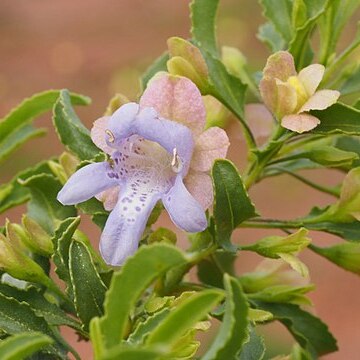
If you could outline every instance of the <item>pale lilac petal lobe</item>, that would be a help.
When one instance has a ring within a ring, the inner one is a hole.
[[[188,174],[184,180],[184,183],[187,189],[190,193],[201,206],[205,210],[209,208],[212,205],[214,196],[213,193],[213,188],[212,181],[211,177],[207,173],[190,170]]]
[[[162,196],[163,203],[171,218],[175,225],[179,227],[179,228],[188,232],[199,232],[205,230],[207,226],[207,221],[205,213],[202,207],[189,192],[184,185],[182,178],[178,176],[173,187],[167,193]]]
[[[282,120],[281,123],[282,126],[287,129],[298,133],[302,133],[313,129],[320,124],[320,120],[317,118],[309,114],[303,113],[301,114],[294,114],[285,116]]]
[[[173,76],[169,74],[161,74],[150,81],[140,100],[140,107],[152,107],[163,117],[180,123],[191,129],[195,134],[199,134],[205,126],[206,116],[206,112],[200,91],[192,81],[184,77]]]
[[[325,71],[325,67],[323,65],[319,64],[313,64],[306,67],[299,72],[298,77],[304,87],[306,91],[308,96],[312,96],[315,92],[319,85],[323,77]]]
[[[109,122],[110,117],[108,116],[104,116],[95,121],[91,130],[91,138],[94,144],[99,148],[106,153],[111,154],[113,150],[111,147],[109,147],[106,141],[105,130],[107,129]]]
[[[106,128],[105,137],[107,145],[113,149],[118,149],[121,147],[124,140],[134,134],[132,127],[135,120],[138,115],[140,108],[138,104],[134,103],[127,103],[118,109],[111,115]]]
[[[340,92],[335,90],[319,90],[313,95],[311,97],[302,107],[299,112],[306,112],[312,110],[323,110],[327,108],[336,103],[338,99],[340,96]]]
[[[138,247],[139,242],[146,226],[147,221],[156,203],[159,199],[160,195],[156,193],[143,196],[141,194],[131,197],[133,194],[132,188],[129,188],[122,192],[115,207],[110,214],[107,221],[100,240],[100,251],[103,258],[107,264],[114,266],[119,266],[123,264],[126,258],[134,254]]]
[[[96,163],[90,164],[80,169],[73,174],[58,194],[57,199],[64,205],[71,205],[83,202],[109,188],[118,184],[118,180],[116,179],[108,162],[102,162],[100,163]]]
[[[191,162],[191,168],[197,171],[209,171],[211,168],[215,159],[221,158],[225,158],[227,153],[228,148],[230,144],[229,139],[226,133],[223,129],[216,127],[211,127],[202,133],[196,140],[193,156]]]

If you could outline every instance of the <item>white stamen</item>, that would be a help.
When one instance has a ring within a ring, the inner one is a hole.
[[[173,151],[173,157],[171,163],[172,169],[175,173],[179,173],[182,169],[183,165],[181,160],[177,153],[177,148],[174,148]]]
[[[115,138],[112,132],[108,129],[106,129],[105,132],[108,137],[108,142],[113,143],[115,140]]]

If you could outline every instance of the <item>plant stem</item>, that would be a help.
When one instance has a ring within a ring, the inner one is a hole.
[[[286,140],[292,137],[293,133],[286,134],[285,129],[279,126],[273,136],[269,139],[265,149],[260,153],[264,156],[260,157],[259,155],[250,163],[248,167],[248,171],[246,172],[244,182],[245,188],[249,189],[253,184],[257,182],[263,170],[266,166],[268,162],[281,148]]]
[[[281,229],[298,228],[304,225],[300,222],[292,221],[283,221],[264,219],[255,219],[251,221],[246,221],[240,224],[239,227],[248,228],[254,228],[273,229]]]
[[[339,190],[335,188],[330,188],[320,185],[309,180],[302,176],[287,170],[285,168],[277,167],[273,167],[273,169],[280,171],[289,175],[309,186],[315,189],[320,191],[331,195],[337,198],[339,198],[340,194]]]

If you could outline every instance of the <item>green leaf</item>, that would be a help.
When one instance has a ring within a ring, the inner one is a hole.
[[[303,157],[320,164],[329,167],[335,167],[351,165],[354,161],[359,159],[359,155],[355,152],[345,151],[332,146],[323,146],[319,147],[314,147],[308,152],[303,153],[299,154]]]
[[[351,167],[342,167],[348,170],[349,170],[354,167],[359,167],[360,165],[360,140],[358,137],[346,136],[342,136],[337,138],[334,144],[335,147],[341,150],[356,153],[359,157],[359,159],[354,161],[353,162]]]
[[[79,323],[66,315],[66,313],[56,305],[46,300],[42,293],[41,293],[34,287],[28,287],[24,290],[8,285],[4,284],[0,284],[0,293],[5,296],[14,298],[18,301],[27,303],[35,313],[36,315],[44,318],[49,325],[55,326],[66,325],[72,327],[76,329],[80,329]]]
[[[150,79],[158,72],[162,71],[166,71],[167,67],[166,65],[168,60],[169,60],[169,55],[166,51],[156,59],[146,70],[142,75],[140,80],[141,84],[141,87],[143,91],[145,90]]]
[[[46,134],[46,129],[35,129],[32,125],[27,124],[17,129],[17,131],[9,134],[0,144],[0,162],[4,161],[11,153],[20,147],[26,142],[31,139],[42,136]]]
[[[192,24],[191,33],[193,38],[198,46],[202,49],[204,49],[214,56],[218,54],[217,45],[215,30],[216,26],[216,16],[219,0],[193,0],[190,6],[191,14],[191,20]]]
[[[201,51],[207,65],[209,73],[210,85],[206,93],[214,96],[225,105],[228,109],[234,113],[241,122],[246,132],[246,136],[253,143],[255,143],[250,130],[244,120],[244,106],[245,94],[247,86],[241,82],[239,78],[230,74],[222,62],[218,58],[218,53],[216,41],[215,28],[216,14],[219,0],[193,0],[190,6],[191,10],[192,29],[191,32],[194,41]]]
[[[197,322],[201,320],[220,302],[223,297],[223,293],[221,291],[213,289],[209,289],[194,294],[182,302],[176,307],[169,314],[149,335],[146,340],[146,344],[151,345],[158,345],[170,349],[186,331],[191,329]]]
[[[351,74],[341,87],[340,90],[342,96],[356,93],[360,92],[360,64],[355,71],[355,72]]]
[[[266,349],[265,346],[263,337],[258,335],[257,334],[255,330],[252,326],[249,326],[248,337],[247,341],[244,344],[240,354],[238,355],[237,360],[261,360],[264,358]]]
[[[291,17],[292,11],[292,2],[288,0],[260,0],[260,3],[264,11],[263,13],[271,22],[278,33],[288,42],[291,40],[293,32],[292,21]]]
[[[299,306],[291,304],[278,304],[262,302],[256,302],[257,307],[264,310],[269,311],[273,314],[275,319],[277,319],[285,325],[301,346],[312,354],[316,358],[319,356],[334,352],[338,350],[335,339],[329,331],[327,327],[320,319],[309,313],[299,308]]]
[[[14,299],[0,294],[0,329],[11,335],[26,332],[40,332],[53,338],[56,339],[56,336],[43,317],[38,317],[28,304],[23,302],[21,303]],[[59,345],[49,345],[45,351],[58,355],[63,359],[63,348]]]
[[[6,116],[0,120],[0,146],[12,135],[25,125],[30,123],[37,117],[47,111],[51,110],[60,93],[60,90],[51,90],[40,93],[34,95],[30,98],[25,99],[22,103],[15,108]],[[81,95],[70,93],[71,101],[77,105],[86,105],[90,103],[90,99]]]
[[[247,86],[241,82],[239,78],[230,74],[222,62],[210,54],[210,53],[202,49],[202,52],[209,70],[209,75],[211,83],[211,87],[209,91],[209,94],[215,97],[225,105],[228,109],[234,113],[244,126],[247,126],[243,119],[244,119],[244,105]]]
[[[171,268],[184,264],[186,261],[183,255],[177,248],[163,244],[154,244],[149,246],[144,246],[138,250],[134,256],[129,258],[119,271],[114,274],[112,280],[110,287],[106,295],[104,307],[105,314],[100,320],[100,327],[103,339],[108,347],[116,345],[124,337],[129,316],[138,299],[143,292],[155,279],[163,274]]]
[[[215,160],[212,170],[212,176],[214,185],[215,195],[214,213],[217,236],[217,240],[222,247],[227,250],[234,251],[234,246],[230,243],[230,238],[233,230],[242,222],[252,217],[256,216],[255,208],[250,199],[246,191],[241,178],[234,165],[229,160]]]
[[[322,222],[304,225],[307,229],[312,230],[321,231],[336,235],[344,239],[349,241],[360,242],[360,221],[353,221],[355,222],[346,223],[326,222]]]
[[[32,167],[22,171],[16,175],[14,177],[11,181],[6,184],[0,185],[0,213],[1,213],[13,207],[21,204],[25,202],[30,199],[30,193],[28,189],[20,184],[18,179],[25,180],[31,176],[44,173],[51,174],[51,170],[48,165],[47,160],[46,162],[42,162]]]
[[[344,27],[348,23],[349,19],[354,13],[356,9],[360,4],[360,0],[332,0],[325,14],[320,18],[319,25],[321,39],[321,43],[320,62],[326,65],[331,55],[335,52],[337,43]]]
[[[68,149],[82,160],[89,160],[94,158],[100,151],[91,140],[90,132],[81,122],[72,108],[71,99],[67,90],[62,90],[54,107],[53,114],[53,122],[59,137],[61,141]]]
[[[360,110],[360,99],[358,99],[353,105],[354,108]]]
[[[302,68],[310,63],[312,57],[311,50],[309,42],[309,38],[312,32],[313,28],[315,24],[319,18],[326,10],[330,2],[329,0],[303,0],[303,3],[306,7],[306,21],[300,26],[296,28],[295,32],[291,41],[289,44],[289,50],[293,56],[298,70]]]
[[[263,42],[270,48],[272,52],[276,52],[281,50],[285,48],[285,41],[282,37],[280,33],[276,30],[272,22],[267,22],[259,27],[257,36],[259,40]]]
[[[31,200],[28,204],[28,211],[29,217],[33,218],[41,227],[49,233],[52,234],[60,221],[67,218],[67,217],[76,216],[76,212],[74,206],[64,206],[58,202],[56,198],[59,191],[61,190],[62,186],[56,178],[48,174],[41,174],[37,175],[34,175],[22,182],[22,185],[28,188],[31,194]]]
[[[340,71],[344,68],[344,63],[349,57],[360,45],[360,21],[357,24],[357,31],[353,40],[342,52],[336,59],[331,61],[331,62],[326,69],[322,82],[324,84],[328,84],[330,80],[336,81],[339,80],[343,80],[344,75],[344,71]]]
[[[44,347],[51,344],[53,341],[50,337],[38,332],[28,332],[24,333],[20,333],[16,335],[10,337],[0,342],[0,358],[3,360],[15,360],[24,359],[36,352],[40,350]]]
[[[101,356],[99,360],[120,360],[118,359],[125,360],[158,360],[165,359],[161,355],[163,354],[157,350],[134,348],[125,347],[122,345],[115,347],[108,351],[102,356]]]
[[[220,288],[224,287],[223,286],[223,277],[224,273],[234,274],[234,263],[236,259],[236,254],[231,253],[223,251],[216,251],[209,257],[201,261],[198,265],[197,274],[199,278],[203,283]]]
[[[69,295],[72,295],[72,289],[70,276],[69,269],[69,250],[72,238],[80,222],[80,217],[74,218],[68,218],[61,222],[54,235],[52,239],[54,244],[55,251],[52,258],[55,265],[56,266],[55,271],[61,280],[63,280],[66,284]]]
[[[135,329],[130,335],[128,339],[129,342],[139,343],[143,343],[143,342],[147,335],[157,327],[165,318],[168,314],[169,314],[170,310],[169,308],[165,308],[161,310],[152,315],[147,317],[143,322],[139,323]]]
[[[84,329],[88,332],[90,320],[94,317],[103,315],[103,305],[105,297],[106,288],[101,279],[96,269],[90,254],[85,245],[77,241],[73,241],[70,246],[69,257],[69,269],[73,290],[75,306],[79,317],[82,321],[84,325]]]
[[[360,135],[360,110],[354,108],[348,105],[337,103],[322,111],[312,111],[311,113],[318,118],[321,122],[319,126],[315,128],[312,132],[320,134],[332,134],[337,133],[351,135]]]
[[[241,349],[246,340],[248,323],[248,304],[238,280],[226,274],[224,276],[224,285],[226,292],[225,314],[224,314],[221,326],[213,342],[205,354],[201,359],[204,360],[234,359]]]
[[[311,301],[304,295],[308,292],[314,290],[314,285],[310,284],[310,285],[301,286],[283,285],[277,285],[269,286],[262,290],[252,294],[248,295],[249,299],[264,301],[275,303],[287,303],[300,304],[311,305]]]

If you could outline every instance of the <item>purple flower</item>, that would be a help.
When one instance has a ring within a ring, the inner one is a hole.
[[[127,257],[135,252],[151,212],[157,202],[161,200],[175,225],[188,232],[202,232],[207,226],[205,211],[212,203],[212,190],[211,179],[208,174],[214,159],[225,156],[229,145],[226,133],[218,128],[211,128],[202,133],[205,121],[205,111],[201,96],[195,85],[189,79],[162,74],[152,80],[140,100],[140,104],[132,103],[125,104],[110,117],[103,117],[96,121],[92,130],[92,139],[97,146],[111,156],[109,161],[87,165],[73,174],[58,195],[58,200],[65,205],[80,203],[94,196],[103,201],[106,209],[111,211],[101,236],[100,251],[105,261],[112,265],[121,265]]]

